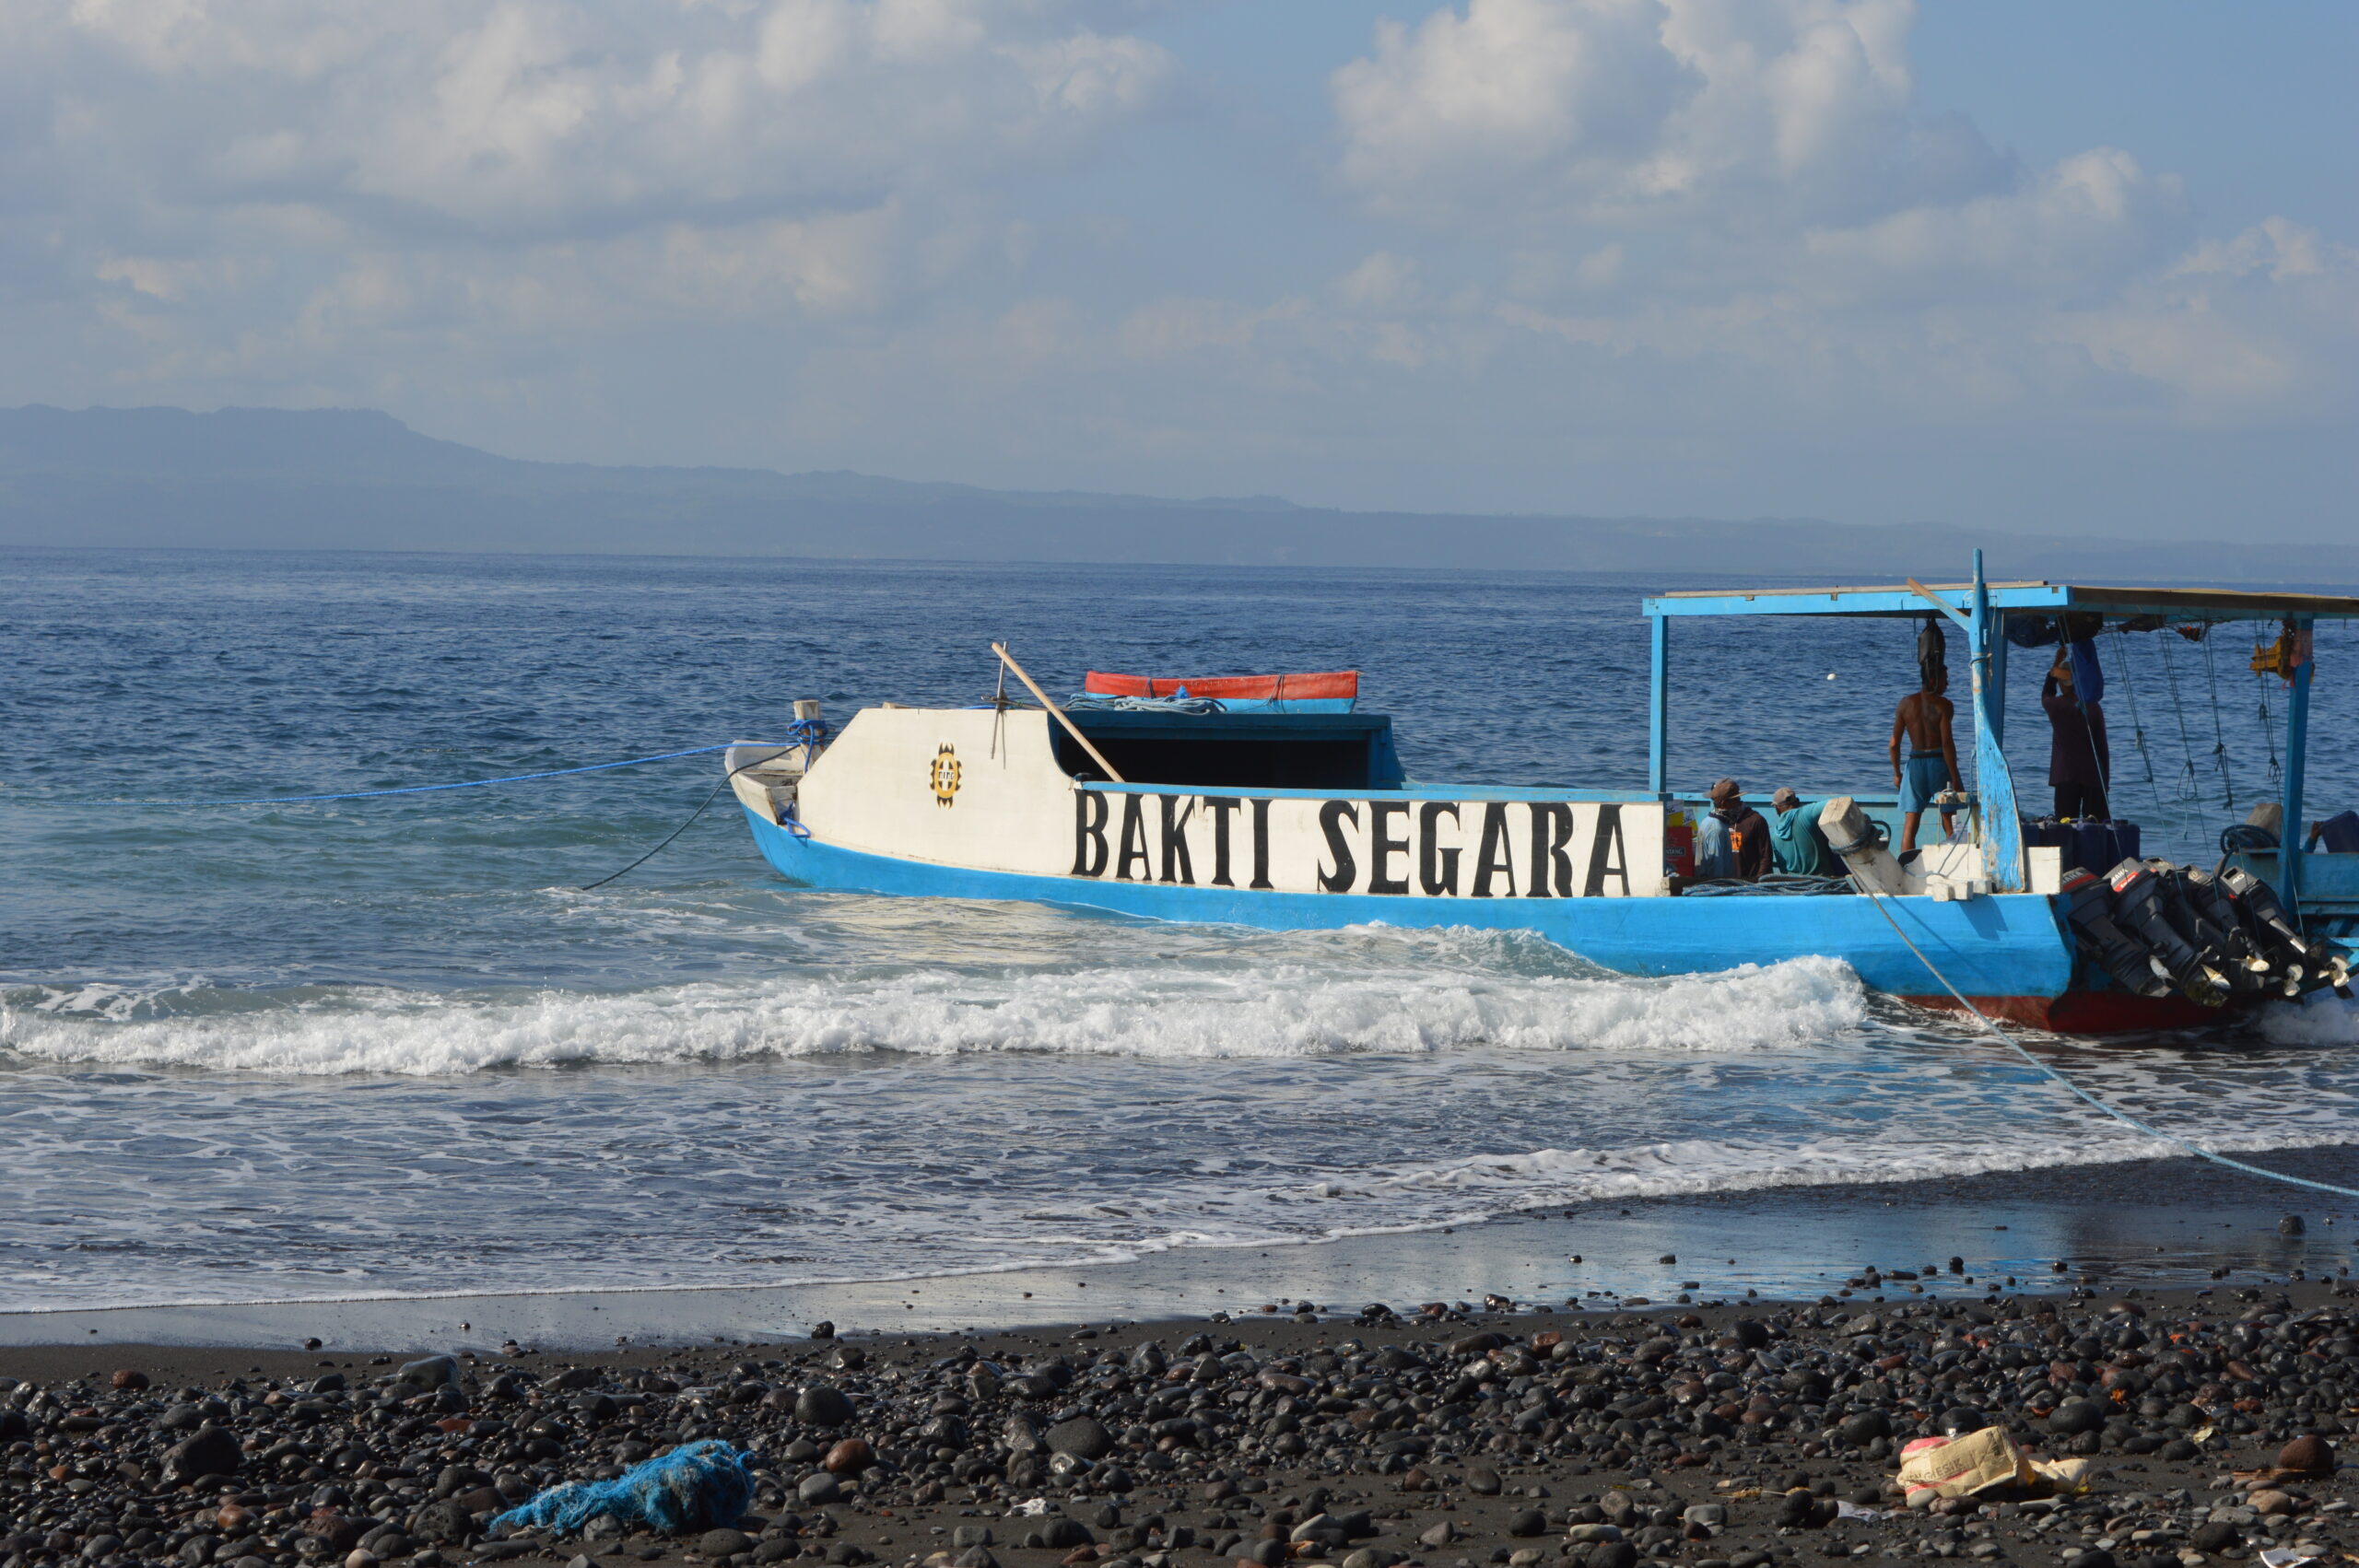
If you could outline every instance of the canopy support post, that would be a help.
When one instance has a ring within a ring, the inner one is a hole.
[[[1992,743],[2004,751],[2007,710],[2008,642],[2005,634],[2007,612],[1993,608],[1989,613],[1990,638],[1990,689],[1987,696]]]
[[[1973,585],[1968,629],[1975,741],[1977,802],[1986,865],[1995,892],[2021,892],[2026,886],[2020,817],[2012,776],[1993,722],[1994,650],[1999,616],[1992,608],[1984,574],[1982,551],[1974,551]]]
[[[2287,710],[2286,750],[2283,783],[2278,893],[2286,908],[2298,921],[2307,718],[2312,671],[2313,623],[2306,616],[2294,623],[2295,657],[2300,661],[2292,671]]]
[[[1667,794],[1667,715],[1668,616],[1657,614],[1650,616],[1650,672],[1649,790],[1660,798]]]

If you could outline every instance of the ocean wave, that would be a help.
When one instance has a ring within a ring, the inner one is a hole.
[[[143,990],[100,986],[15,988],[0,1002],[0,1047],[39,1060],[292,1073],[449,1075],[507,1068],[707,1062],[881,1052],[942,1056],[995,1052],[1175,1059],[1445,1052],[1473,1048],[1728,1053],[1801,1046],[1856,1028],[1866,1016],[1865,992],[1845,965],[1818,957],[1666,980],[1525,972],[1459,962],[1436,950],[1430,963],[1335,965],[1182,962],[1028,972],[921,971],[681,985],[628,992],[430,993],[372,986],[260,992],[183,985]]]

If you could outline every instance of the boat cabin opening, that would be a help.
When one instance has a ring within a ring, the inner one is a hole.
[[[1070,718],[1127,782],[1247,790],[1379,790],[1400,789],[1404,781],[1388,716],[1372,714],[1214,713],[1196,715],[1129,711],[1074,711]],[[1100,771],[1083,748],[1060,728],[1051,728],[1057,763],[1070,776],[1093,778]]]

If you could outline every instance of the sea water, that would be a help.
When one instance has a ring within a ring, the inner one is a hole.
[[[670,834],[713,792],[712,756],[510,787],[257,808],[169,802],[384,789],[553,769],[778,732],[800,696],[841,720],[866,703],[968,704],[993,696],[997,638],[1057,693],[1092,668],[1165,675],[1360,668],[1365,708],[1391,713],[1413,778],[1637,787],[1647,752],[1645,591],[1714,583],[1564,575],[232,553],[0,554],[0,1309],[890,1278],[1434,1228],[1561,1204],[2045,1170],[2068,1192],[2076,1173],[2155,1154],[1961,1024],[1870,995],[1831,957],[1656,982],[1614,977],[1528,936],[1378,928],[1297,934],[1171,926],[1048,907],[808,893],[772,875],[727,794],[646,867],[585,892]],[[1915,683],[1914,622],[1734,621],[1675,626],[1672,772],[1683,787],[1734,774],[1751,793],[1888,789],[1891,707]],[[2358,1178],[2359,1030],[2331,999],[2196,1035],[2122,1046],[2038,1040],[2047,1057],[2141,1117],[2226,1151],[2296,1150],[2310,1174]],[[2147,638],[2113,674],[2118,810],[2146,824],[2148,848],[2191,858],[2273,786],[2283,697],[2247,672],[2250,628],[2164,649]],[[2329,811],[2359,802],[2359,635],[2319,632],[2309,799]],[[2037,653],[2015,658],[2013,760],[2026,801],[2045,796]]]

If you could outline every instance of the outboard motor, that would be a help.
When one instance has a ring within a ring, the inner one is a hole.
[[[2067,901],[2067,915],[2082,953],[2100,965],[2123,989],[2142,997],[2159,998],[2171,994],[2173,984],[2171,973],[2153,953],[2121,930],[2112,919],[2112,900],[2107,881],[2085,870],[2077,870],[2063,880],[2060,891]]]
[[[2179,891],[2196,909],[2224,937],[2223,951],[2230,965],[2231,978],[2248,975],[2252,989],[2267,985],[2273,965],[2259,949],[2232,902],[2212,873],[2196,866],[2182,867],[2178,875]]]
[[[2317,973],[2340,993],[2346,991],[2350,983],[2348,957],[2332,948],[2306,942],[2268,884],[2241,867],[2230,866],[2220,873],[2218,881],[2251,926],[2260,946],[2286,975],[2287,995],[2298,994],[2299,983],[2306,974]]]
[[[2223,976],[2233,990],[2258,991],[2262,984],[2259,974],[2233,962],[2229,954],[2227,933],[2211,920],[2189,892],[2179,867],[2166,860],[2148,859],[2144,863],[2155,875],[2161,905],[2174,930],[2198,953],[2206,965]]]
[[[2225,977],[2204,962],[2202,954],[2178,933],[2168,916],[2165,888],[2145,861],[2125,859],[2107,874],[2118,925],[2136,934],[2166,966],[2177,989],[2201,1005],[2216,1008],[2225,1002],[2230,986]]]

